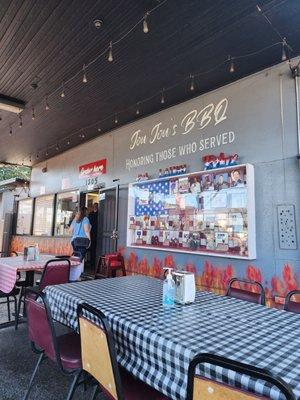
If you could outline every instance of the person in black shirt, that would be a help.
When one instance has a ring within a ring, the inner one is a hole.
[[[98,223],[98,203],[94,203],[93,206],[93,211],[89,213],[88,217],[91,225],[91,244],[90,249],[91,259],[91,263],[92,267],[96,267],[96,253],[97,243]]]

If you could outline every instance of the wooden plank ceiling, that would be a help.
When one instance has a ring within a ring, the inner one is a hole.
[[[281,62],[282,45],[275,45],[252,57],[235,60],[235,73],[229,73],[227,63],[217,66],[230,55],[237,56],[258,51],[281,41],[278,34],[257,9],[257,1],[266,16],[291,46],[290,57],[298,56],[300,49],[300,0],[170,0],[166,1],[150,0],[131,1],[119,0],[0,0],[0,93],[24,101],[26,106],[22,116],[23,127],[19,129],[19,116],[0,110],[0,161],[28,164],[30,154],[33,164],[116,127],[114,114],[118,116],[118,126],[213,89],[277,63]],[[100,56],[87,70],[87,84],[82,83],[82,66],[93,60],[106,49],[110,41],[116,41],[140,20],[146,11],[158,6],[148,18],[149,32],[145,34],[141,23],[124,39],[113,46],[114,62],[107,62],[107,55]],[[211,72],[195,79],[195,91],[189,91],[189,75],[211,69]],[[67,82],[77,71],[79,76],[65,84],[65,98],[60,97],[61,82]],[[160,90],[176,85],[166,92],[164,106],[160,101]],[[103,27],[97,30],[92,22],[96,19],[103,19]],[[136,116],[136,103],[147,98],[151,98],[140,105],[140,114]],[[49,111],[45,111],[45,99],[48,94]],[[33,106],[35,119],[31,120]],[[31,87],[34,82],[38,88]],[[13,132],[9,135],[11,125]]]

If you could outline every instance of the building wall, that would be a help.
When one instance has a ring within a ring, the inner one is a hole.
[[[297,237],[300,238],[300,175],[297,154],[297,141],[295,83],[286,64],[282,64],[165,110],[120,128],[51,159],[47,162],[48,172],[43,175],[42,170],[46,163],[35,166],[32,172],[31,195],[36,196],[45,193],[59,192],[64,188],[84,188],[86,183],[78,178],[78,166],[103,158],[107,159],[107,173],[102,180],[106,186],[111,186],[114,178],[119,178],[121,184],[127,184],[135,179],[139,173],[148,172],[150,176],[157,177],[159,168],[186,163],[190,172],[204,169],[201,159],[204,154],[218,154],[222,151],[229,154],[239,153],[241,163],[250,163],[254,165],[255,173],[257,248],[257,259],[250,262],[242,260],[176,253],[168,253],[157,250],[133,250],[126,247],[126,212],[123,207],[120,215],[121,233],[120,244],[127,258],[127,267],[131,270],[158,276],[163,265],[181,264],[196,272],[197,283],[210,287],[224,288],[229,278],[235,276],[260,280],[266,288],[268,296],[276,294],[283,295],[300,284],[300,257],[298,245],[296,250],[280,250],[276,205],[289,204],[295,205],[296,213]],[[191,148],[196,142],[196,151],[182,156],[179,153],[182,145]],[[157,161],[164,149],[176,157]],[[194,127],[191,117],[195,111],[203,110],[198,121]],[[145,161],[148,165],[136,167],[135,163]],[[139,146],[134,140],[137,136],[141,139]],[[149,156],[146,160],[140,157]],[[226,113],[223,107],[227,105]]]

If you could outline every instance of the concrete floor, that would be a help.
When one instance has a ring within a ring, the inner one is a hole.
[[[31,350],[27,335],[27,324],[23,323],[16,332],[13,327],[0,329],[0,400],[21,400],[23,397],[29,382],[31,374],[37,361],[38,355],[34,354]],[[67,394],[70,382],[70,378],[62,375],[55,365],[47,360],[42,364],[36,378],[35,384],[32,390],[29,400],[64,400]],[[78,387],[73,400],[86,400],[90,398],[90,390],[84,392],[82,387]],[[104,400],[102,396],[98,396],[97,400]]]

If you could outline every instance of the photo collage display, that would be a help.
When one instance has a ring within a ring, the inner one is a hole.
[[[248,256],[247,190],[246,166],[237,166],[233,168],[225,168],[179,176],[137,183],[130,186],[129,199],[129,206],[128,245],[193,252],[214,253],[229,255]]]

